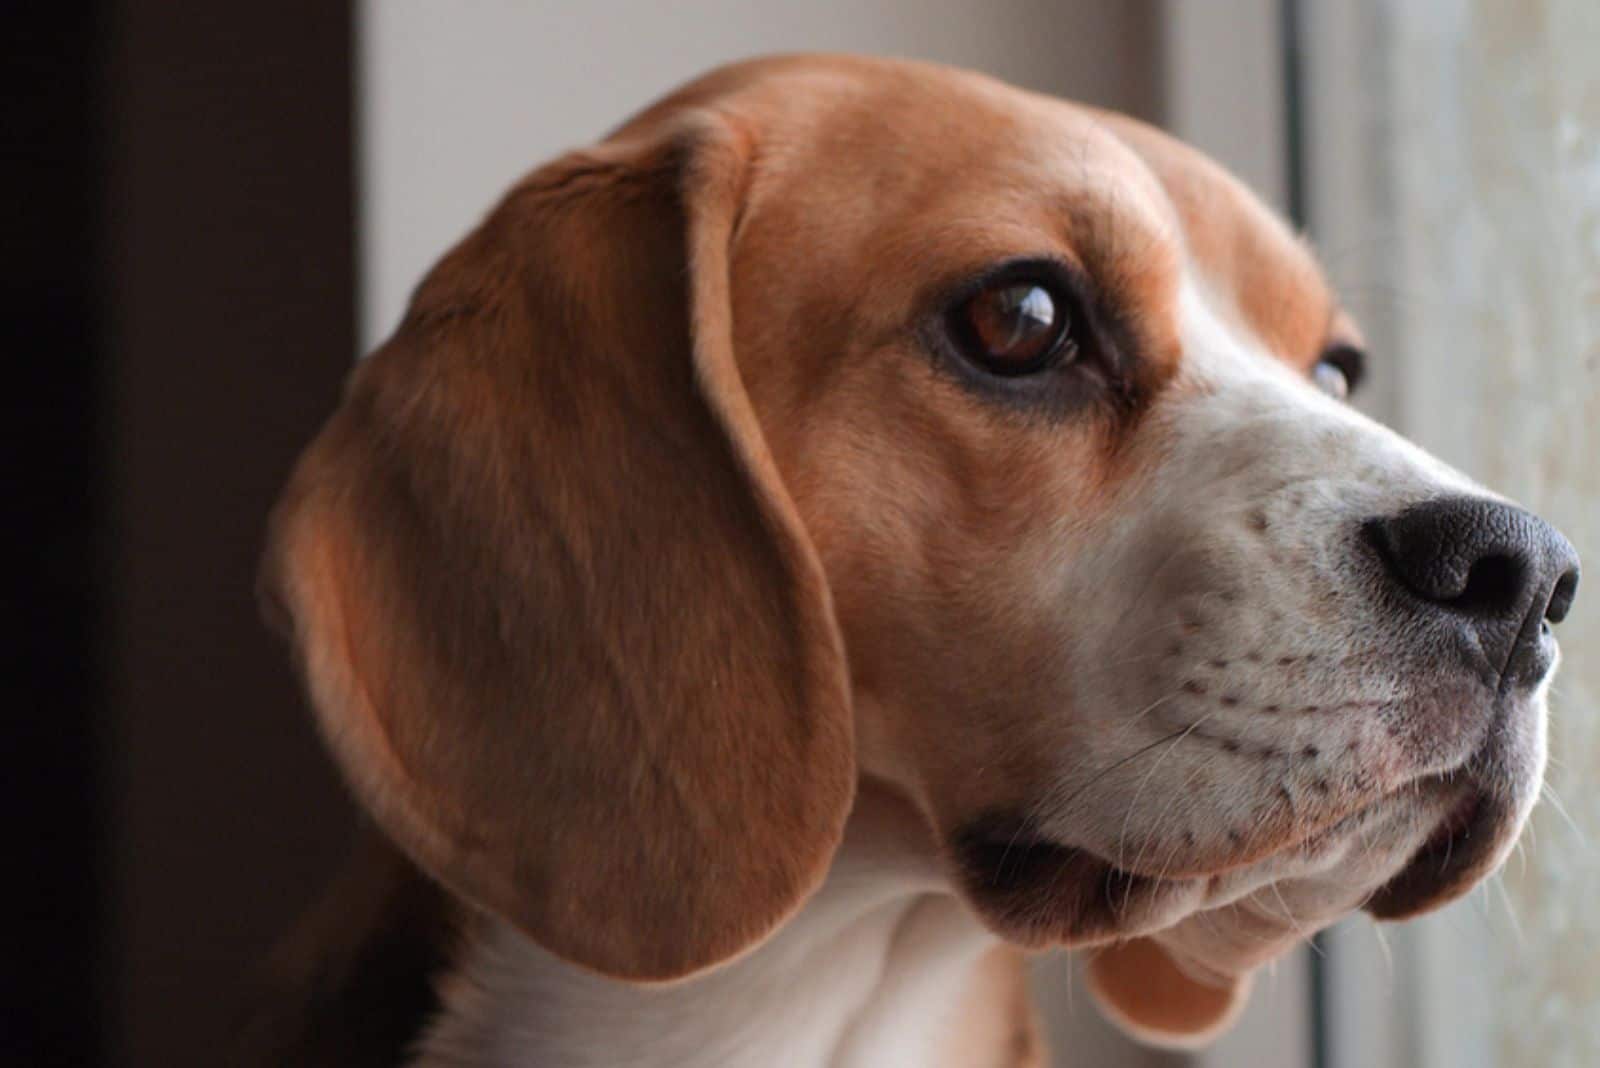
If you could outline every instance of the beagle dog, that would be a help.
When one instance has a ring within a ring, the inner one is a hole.
[[[262,589],[292,645],[327,745],[384,839],[276,967],[297,1008],[267,1036],[281,1062],[493,1066],[1007,1066],[1044,1064],[1021,969],[1028,950],[1082,948],[1096,1002],[1134,1036],[1179,1047],[1208,1041],[1239,1012],[1254,969],[1352,910],[1402,919],[1456,898],[1502,863],[1540,792],[1553,636],[1576,591],[1578,560],[1562,535],[1352,410],[1344,396],[1362,377],[1361,339],[1303,243],[1220,167],[1142,123],[925,63],[807,55],[747,62],[710,73],[523,180],[421,283],[397,332],[354,370],[340,406],[301,459],[273,517]]]

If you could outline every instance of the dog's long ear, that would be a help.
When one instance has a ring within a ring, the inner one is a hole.
[[[1144,1042],[1169,1048],[1192,1049],[1204,1046],[1229,1029],[1246,1006],[1251,984],[1250,977],[1197,976],[1179,965],[1167,948],[1147,936],[1097,949],[1089,959],[1087,969],[1088,985],[1104,1013],[1127,1033]]]
[[[637,979],[676,978],[731,957],[772,931],[821,880],[841,835],[855,783],[845,658],[820,564],[775,469],[740,378],[731,345],[729,247],[738,214],[749,134],[697,111],[552,163],[526,180],[422,282],[397,333],[353,373],[341,406],[302,458],[274,515],[262,590],[293,639],[321,726],[355,792],[402,847],[451,890],[507,919],[559,956],[608,974]]]

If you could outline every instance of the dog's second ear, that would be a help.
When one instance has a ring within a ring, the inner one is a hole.
[[[510,921],[554,953],[602,972],[632,979],[673,979],[729,958],[761,939],[797,907],[826,871],[850,807],[855,776],[845,660],[823,573],[760,433],[732,354],[727,262],[747,156],[743,135],[722,119],[691,112],[551,164],[524,182],[423,281],[397,334],[354,371],[341,406],[301,460],[275,513],[262,587],[289,627],[321,727],[356,793],[399,844],[452,891]]]

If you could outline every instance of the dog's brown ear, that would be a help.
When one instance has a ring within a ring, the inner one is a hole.
[[[423,281],[397,334],[354,371],[341,406],[301,460],[274,516],[263,591],[288,624],[322,729],[355,791],[399,844],[451,890],[507,919],[557,955],[611,975],[646,980],[677,978],[731,957],[772,931],[821,880],[841,835],[855,783],[845,658],[820,564],[778,476],[739,376],[730,339],[729,248],[741,197],[747,137],[722,120],[694,112],[555,162],[524,182]]]
[[[1088,961],[1087,976],[1090,989],[1105,1015],[1133,1037],[1150,1044],[1173,1048],[1195,1048],[1205,1045],[1230,1028],[1246,1004],[1251,984],[1249,977],[1195,976],[1181,967],[1168,950],[1151,938],[1141,937],[1097,949]]]

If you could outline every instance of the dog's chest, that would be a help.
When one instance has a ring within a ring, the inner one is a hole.
[[[952,1048],[969,1048],[974,1037],[985,1047],[995,1019],[1006,1014],[980,964],[995,943],[950,896],[923,895],[860,908],[816,899],[760,949],[706,976],[681,983],[649,987],[617,983],[563,964],[507,928],[496,928],[474,946],[444,990],[445,1012],[429,1033],[415,1065],[472,1065],[484,1068],[717,1065],[804,1068],[923,1068],[949,1062]],[[1004,1040],[994,1048],[995,1064],[1008,1064]]]

